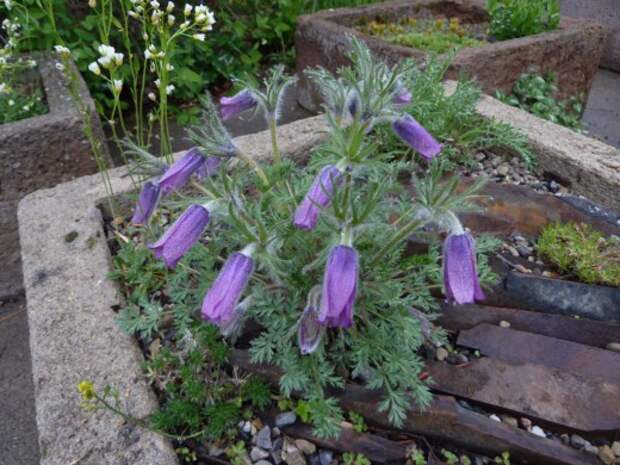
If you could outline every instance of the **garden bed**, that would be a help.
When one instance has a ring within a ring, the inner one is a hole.
[[[300,77],[298,99],[302,106],[316,111],[320,101],[317,91],[303,73],[307,68],[323,67],[333,72],[348,63],[345,54],[348,49],[347,34],[363,38],[375,55],[391,65],[409,57],[423,64],[426,56],[425,51],[389,42],[378,37],[365,34],[359,31],[360,25],[376,22],[397,22],[407,18],[430,20],[434,18],[457,18],[462,26],[478,28],[489,19],[481,1],[447,0],[418,0],[389,2],[363,7],[323,11],[316,14],[300,17],[296,33],[297,70]],[[526,37],[481,45],[477,47],[465,47],[460,49],[446,76],[453,79],[463,72],[479,82],[485,92],[492,93],[498,90],[509,92],[517,79],[534,68],[542,74],[550,72],[558,77],[559,98],[566,98],[581,93],[586,99],[600,59],[604,37],[604,28],[595,22],[564,18],[557,30]]]
[[[43,465],[59,465],[78,461],[83,464],[117,463],[174,464],[177,460],[169,442],[152,433],[141,431],[106,411],[89,412],[82,410],[76,386],[85,378],[118,387],[121,401],[127,411],[140,418],[156,407],[154,395],[141,374],[142,354],[134,340],[123,333],[114,322],[115,312],[122,304],[118,291],[108,277],[110,255],[100,205],[105,204],[106,193],[98,176],[90,176],[30,195],[20,205],[19,215],[36,395],[36,410]],[[527,459],[531,463],[596,464],[596,457],[575,450],[554,439],[560,435],[552,424],[545,440],[507,423],[499,423],[481,408],[458,402],[451,396],[438,396],[430,410],[425,413],[410,412],[403,432],[386,434],[383,442],[375,436],[389,425],[385,417],[375,412],[376,393],[352,385],[340,399],[350,409],[367,416],[369,422],[381,426],[370,434],[349,438],[356,447],[363,441],[400,454],[398,444],[404,433],[432,437],[435,444],[444,444],[493,455],[509,449],[517,460]],[[538,197],[531,197],[529,187],[519,187],[520,194],[504,197],[492,192],[487,207],[493,220],[476,223],[507,231],[517,222],[530,227],[568,218],[592,222],[604,228],[604,220],[575,209],[558,197],[545,195],[550,203],[537,205]],[[297,122],[280,128],[281,150],[300,162],[324,136],[317,132],[324,127],[322,117]],[[571,155],[575,148],[554,145],[552,133],[541,128],[538,119],[513,109],[526,128],[536,127],[538,132],[528,134],[536,153],[545,152],[548,159],[582,157],[583,153]],[[266,158],[271,152],[269,133],[261,133],[236,139],[236,143],[257,158]],[[120,195],[128,193],[132,187],[123,167],[109,173],[114,192]],[[497,405],[497,400],[476,397],[472,402],[486,406],[488,412],[503,410],[521,411],[522,406]],[[505,106],[486,98],[479,107],[481,113],[511,115],[504,112]],[[612,343],[620,333],[614,325],[595,323]],[[234,362],[249,370],[262,370],[246,364],[243,352],[235,353]],[[306,435],[301,424],[288,431],[292,437]],[[573,134],[581,146],[595,143],[584,136]],[[220,463],[207,452],[201,460],[206,463]],[[584,188],[577,178],[570,188],[577,191]],[[475,216],[463,220],[475,231]],[[452,328],[461,329],[468,322],[452,322]],[[511,211],[515,216],[507,222],[500,220]],[[446,393],[454,389],[446,380],[443,388]],[[615,421],[613,407],[606,415]],[[569,391],[567,399],[580,403]],[[525,216],[527,207],[537,215]],[[558,327],[569,327],[568,318]],[[573,429],[584,428],[581,423],[572,425]],[[609,429],[596,424],[595,431]],[[344,447],[332,443],[329,448]],[[594,324],[586,321],[584,329]],[[617,227],[607,221],[609,229]],[[531,205],[523,204],[529,197]],[[592,165],[583,169],[587,174]],[[546,129],[558,129],[553,124]]]

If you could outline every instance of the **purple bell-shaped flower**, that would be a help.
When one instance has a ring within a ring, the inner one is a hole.
[[[323,327],[319,324],[318,317],[318,311],[314,306],[310,305],[305,308],[298,325],[298,343],[300,350],[303,355],[307,355],[313,353],[318,347],[320,343],[323,331]]]
[[[137,225],[142,225],[147,224],[159,201],[160,195],[160,188],[158,184],[150,181],[147,181],[143,186],[131,220],[132,224]]]
[[[481,288],[478,277],[477,272],[475,244],[474,240],[468,232],[457,234],[451,233],[445,240],[443,250],[443,274],[445,290],[447,299],[455,301],[460,304],[464,304],[473,303],[477,300],[483,300],[485,296]]]
[[[240,298],[247,285],[253,270],[253,259],[243,252],[236,252],[229,256],[219,274],[206,294],[203,301],[201,311],[202,318],[222,328],[226,328],[231,326],[231,320],[236,317],[236,308]]]
[[[160,188],[163,194],[167,195],[185,185],[193,173],[199,170],[206,163],[206,158],[201,153],[198,148],[194,147],[187,151],[185,155],[174,163],[162,176],[159,181]]]
[[[209,222],[210,214],[207,208],[201,205],[191,205],[168,229],[158,241],[148,246],[153,251],[156,258],[163,259],[168,267],[174,268],[178,262],[183,256],[194,244],[201,237]]]
[[[411,116],[407,114],[393,122],[393,128],[397,135],[408,145],[422,155],[425,159],[430,160],[440,153],[442,145],[437,142],[430,133]]]
[[[352,246],[338,245],[331,250],[328,258],[324,275],[320,312],[318,319],[319,323],[325,326],[347,328],[351,326],[353,321],[353,310],[356,294],[358,275],[358,253]]]
[[[393,97],[393,103],[397,105],[406,105],[412,102],[412,94],[402,83],[398,82],[396,86],[396,91]]]
[[[298,229],[311,230],[315,227],[321,209],[329,205],[335,188],[342,178],[342,172],[334,165],[327,165],[322,170],[318,176],[317,176],[303,200],[296,209],[294,217],[294,224]]]
[[[258,102],[249,90],[245,89],[231,97],[222,97],[220,100],[220,108],[222,119],[227,120],[232,118],[246,111],[254,108],[257,106]]]

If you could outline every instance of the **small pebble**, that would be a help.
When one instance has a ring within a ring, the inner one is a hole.
[[[620,441],[614,441],[611,446],[612,450],[616,456],[620,457]]]
[[[528,274],[532,272],[531,270],[527,268],[520,264],[516,264],[514,268],[515,268],[515,270],[519,272]]]
[[[615,455],[613,451],[609,446],[605,445],[606,446],[601,446],[598,450],[598,455],[602,462],[606,465],[613,465],[615,462]]]
[[[497,415],[493,414],[489,416],[489,418],[495,421],[500,422],[501,422],[500,416],[499,418]]]
[[[448,356],[447,360],[449,364],[456,365],[460,365],[468,363],[469,361],[468,357],[466,355],[459,353],[450,353]]]
[[[595,446],[588,442],[583,450],[594,455],[598,455],[599,449],[599,448]]]
[[[306,459],[303,453],[297,449],[287,449],[286,455],[283,457],[285,462],[289,465],[307,465]]]
[[[618,342],[611,342],[606,345],[606,349],[609,350],[617,352],[620,352],[620,343]]]
[[[577,449],[581,449],[585,447],[588,442],[587,440],[576,434],[572,434],[570,437],[570,445],[575,448]]]
[[[543,429],[536,425],[534,425],[531,430],[530,432],[535,435],[544,438],[546,438],[546,435]]]
[[[291,411],[287,412],[284,412],[277,415],[275,419],[275,423],[278,428],[281,428],[295,423],[297,418],[295,412]]]
[[[439,361],[443,361],[447,359],[449,355],[448,351],[444,348],[443,347],[439,347],[436,352],[436,359]]]
[[[320,464],[323,465],[330,465],[333,459],[333,452],[329,450],[320,450],[319,452]]]
[[[502,320],[501,322],[500,320],[499,326],[503,328],[510,328],[511,326],[511,325],[508,321]]]
[[[532,427],[532,421],[527,418],[523,417],[519,419],[519,423],[522,428],[528,431],[530,431]]]
[[[255,465],[273,465],[267,460],[261,460],[257,462],[256,461]]]
[[[268,450],[272,449],[271,432],[269,426],[265,426],[256,434],[256,445],[262,449]]]
[[[295,442],[296,447],[304,453],[304,454],[309,455],[314,454],[316,451],[316,445],[311,442],[304,439],[296,439]]]
[[[509,416],[505,415],[501,415],[500,417],[502,422],[508,424],[513,427],[518,428],[518,421],[516,418]]]
[[[250,453],[250,457],[254,463],[260,460],[265,459],[270,456],[269,452],[268,452],[264,450],[259,447],[253,447]]]

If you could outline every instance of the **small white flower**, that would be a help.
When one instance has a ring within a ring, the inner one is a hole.
[[[109,69],[112,65],[112,63],[113,57],[107,55],[101,57],[97,60],[104,68]]]
[[[141,5],[137,5],[136,8],[136,12],[141,13],[144,11],[144,7]]]
[[[150,62],[149,67],[149,71],[153,73],[155,73],[156,69],[156,66],[154,62]]]
[[[62,63],[57,62],[55,65],[56,69],[58,69],[60,71],[64,71],[65,67]]]
[[[154,122],[155,120],[155,115],[151,112],[149,112],[148,115],[148,121],[150,122]]]
[[[116,80],[116,79],[112,81],[113,88],[116,92],[120,92],[122,90],[123,82],[122,80]]]
[[[154,83],[157,88],[159,88],[161,83],[160,79],[159,78],[155,80]]]
[[[9,106],[13,106],[15,105],[15,101],[13,99],[9,99],[8,104]]]
[[[28,63],[29,66],[32,67],[36,67],[37,64],[35,60],[29,60]]]
[[[161,13],[161,12],[154,11],[151,16],[151,21],[154,25],[158,25],[160,21]]]
[[[168,13],[172,12],[175,6],[175,5],[172,1],[168,1],[166,8],[166,10]]]
[[[116,52],[114,47],[109,45],[103,44],[102,44],[98,47],[98,51],[101,56],[113,56]]]
[[[174,15],[168,15],[167,18],[167,22],[169,26],[173,26],[175,21],[175,19]]]
[[[174,70],[174,66],[172,64],[168,63],[166,66],[166,68],[169,72],[170,71]]]
[[[150,4],[152,8],[157,9],[160,7],[160,3],[156,0],[152,0],[151,2],[150,0]]]
[[[150,92],[148,93],[148,97],[151,101],[155,102],[157,100],[156,96],[154,92]]]
[[[6,6],[7,10],[11,10],[12,6],[12,0],[4,0],[5,8]]]
[[[101,74],[101,70],[97,62],[93,62],[88,65],[89,72],[90,71],[96,75],[100,75]]]
[[[189,4],[185,4],[184,9],[184,15],[187,16],[191,15],[193,7],[193,6]]]
[[[123,53],[115,53],[114,56],[114,63],[118,66],[122,65],[123,61],[124,55]]]
[[[142,37],[144,41],[148,41],[149,37],[147,33],[145,32]]]
[[[180,28],[183,29],[187,28],[189,27],[191,23],[188,21],[183,21],[185,22],[181,23]]]
[[[204,42],[205,40],[205,34],[203,33],[194,33],[192,37],[196,40],[201,41],[199,42]]]
[[[8,91],[8,87],[6,83],[0,83],[0,94],[7,93]]]
[[[166,94],[169,95],[175,90],[175,86],[171,84],[166,87]]]
[[[146,61],[147,60],[152,59],[153,55],[151,51],[147,49],[144,53]]]
[[[62,45],[55,45],[54,48],[57,53],[63,56],[70,56],[71,53],[69,49],[66,47]]]
[[[97,1],[95,0],[89,0],[88,3],[89,7],[92,8],[96,8],[97,5]]]
[[[133,18],[135,19],[139,19],[139,15],[136,11],[132,10],[129,10],[128,15]]]
[[[23,111],[28,111],[30,110],[30,106],[26,105],[25,104],[22,108]]]

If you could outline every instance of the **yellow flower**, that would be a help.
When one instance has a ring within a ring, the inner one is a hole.
[[[82,380],[78,385],[78,390],[82,396],[83,400],[90,401],[95,397],[95,391],[94,386],[92,382],[88,380]]]

